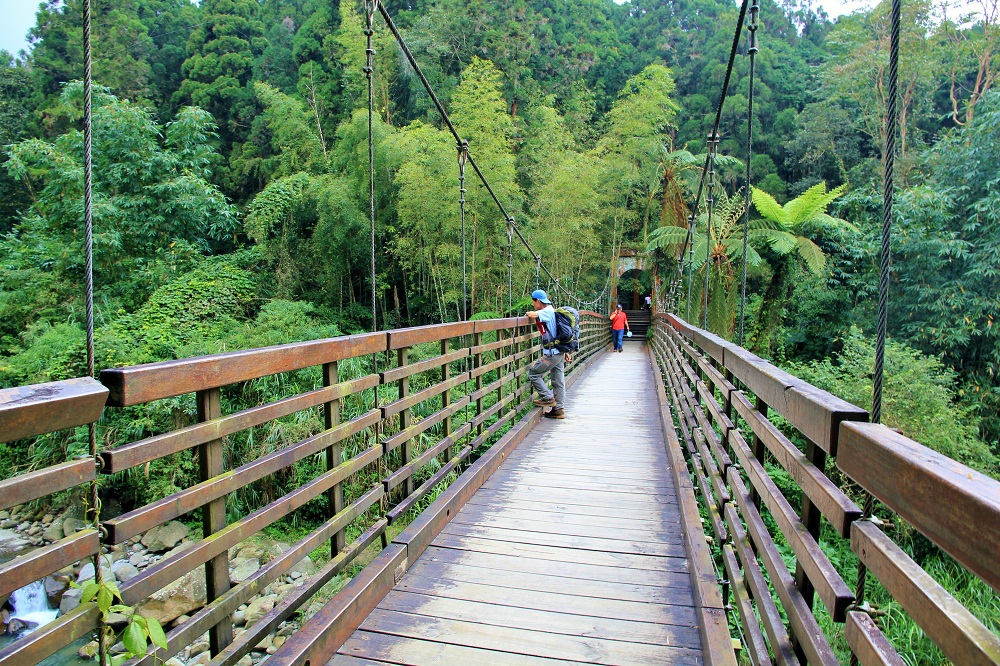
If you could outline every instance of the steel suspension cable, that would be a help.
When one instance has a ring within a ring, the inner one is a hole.
[[[744,214],[741,263],[741,289],[737,343],[740,347],[744,345],[745,315],[747,276],[747,257],[749,242],[749,231],[751,192],[751,166],[753,154],[753,141],[752,137],[753,127],[754,86],[755,72],[755,57],[758,50],[757,38],[758,16],[760,8],[758,0],[752,0],[749,10],[748,37],[749,75],[748,102],[747,149],[746,180],[746,209]]]
[[[463,297],[461,309],[461,318],[464,322],[467,318],[468,292],[467,283],[466,242],[466,222],[465,205],[466,201],[465,197],[467,190],[465,187],[465,167],[469,155],[467,142],[463,141],[457,144],[458,155],[460,194],[459,198],[461,222],[461,244]]]
[[[92,109],[92,17],[90,0],[84,0],[83,32],[85,67],[84,76],[84,181],[85,251],[85,301],[87,374],[90,378],[95,376],[93,246],[93,176],[92,141],[93,126]],[[89,515],[85,517],[93,523],[93,527],[101,532],[99,487],[96,474],[89,487]],[[98,454],[96,423],[88,423],[89,455],[99,470],[102,465]],[[103,620],[98,625],[98,652],[100,666],[106,666],[108,649],[106,632]],[[99,586],[103,585],[102,546],[94,556],[95,583]]]
[[[742,0],[741,6],[722,87],[712,130],[708,136],[713,137],[718,136],[724,104],[727,97],[729,84],[735,60],[738,50],[739,42],[750,0]],[[710,156],[706,154],[706,158],[694,203],[692,210],[697,211],[705,185]],[[688,234],[685,239],[685,243],[679,255],[683,257],[685,251],[693,242],[694,226],[689,224]],[[690,318],[690,297],[689,300],[687,318]]]
[[[712,223],[715,204],[715,155],[720,137],[716,134],[708,139],[709,148],[708,163],[708,217],[707,215],[705,258],[704,303],[702,320],[704,329],[708,330],[708,315],[710,296],[711,242]]]
[[[376,0],[372,0],[397,42],[404,56],[423,86],[442,120],[458,144],[465,143],[440,100],[417,62],[384,4]],[[509,214],[493,187],[471,153],[467,151],[467,160],[494,202],[505,222],[512,228],[513,232],[535,260],[539,262],[540,267],[558,287],[558,282],[545,264],[541,262],[541,257],[531,246],[516,224],[513,216]],[[582,304],[589,304],[596,301],[583,302],[565,288],[559,287],[570,298],[576,298]]]
[[[884,370],[884,351],[887,334],[887,313],[889,301],[889,278],[891,251],[891,233],[894,193],[894,167],[896,136],[898,128],[897,108],[898,86],[898,67],[900,43],[901,0],[892,0],[890,12],[890,44],[886,126],[885,165],[883,188],[883,212],[879,269],[879,293],[875,363],[874,363],[872,423],[881,423]],[[859,560],[854,607],[864,611],[867,607],[864,600],[867,574],[867,567]],[[870,493],[866,494],[861,520],[871,520],[874,508],[874,498]],[[859,660],[852,652],[851,665],[856,666]]]
[[[371,307],[373,320],[373,331],[378,331],[377,311],[376,242],[375,194],[374,148],[374,133],[373,128],[374,106],[374,84],[373,79],[375,50],[373,46],[373,24],[376,0],[365,0],[365,24],[364,33],[366,37],[366,63],[363,68],[367,81],[368,143],[369,175],[370,250]],[[378,373],[378,353],[372,355],[373,373]],[[378,386],[374,386],[374,407],[378,409]]]

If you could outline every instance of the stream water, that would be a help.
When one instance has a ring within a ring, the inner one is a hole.
[[[11,594],[10,602],[14,609],[11,613],[12,617],[28,622],[30,627],[37,628],[43,626],[56,618],[58,614],[58,610],[49,607],[43,583],[38,581],[17,590]],[[42,662],[37,666],[61,666],[71,664],[82,664],[87,663],[75,656],[77,649],[90,640],[89,636],[73,643]],[[16,640],[19,636],[6,635],[0,635],[0,650]],[[32,629],[21,632],[20,637],[30,633]]]

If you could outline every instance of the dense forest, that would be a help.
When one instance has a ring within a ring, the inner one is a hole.
[[[365,17],[360,3],[308,0],[94,0],[94,267],[98,369],[370,330],[460,319],[463,294],[458,150],[431,100],[378,15],[373,25],[375,244],[370,239]],[[413,0],[387,9],[494,189],[563,289],[587,299],[601,294],[621,247],[647,252],[663,285],[674,281],[690,213],[704,230],[705,200],[692,212],[739,8],[727,0],[510,0]],[[746,189],[749,78],[744,38],[722,115],[713,241],[695,237],[689,296],[686,278],[675,295],[679,314],[732,339],[738,323],[743,216],[751,210],[746,346],[813,383],[863,407],[871,407],[887,90],[888,2],[832,21],[805,0],[761,3],[749,193]],[[885,421],[910,436],[996,478],[1000,472],[1000,225],[1000,44],[997,1],[986,0],[967,16],[924,0],[904,3]],[[28,52],[0,55],[0,388],[86,375],[84,328],[82,2],[49,0],[40,5]],[[539,280],[536,263],[521,245],[513,244],[513,290],[508,289],[508,234],[491,196],[468,169],[465,181],[469,315],[524,310],[524,296]],[[194,482],[194,466],[170,458],[139,475],[112,481],[126,502],[148,502]],[[105,426],[109,445],[163,431],[195,404],[178,398],[144,412],[123,409]],[[0,445],[0,468],[8,475],[86,451],[84,433],[20,449]],[[226,405],[234,410],[281,397],[282,382],[249,384]],[[973,590],[967,575],[934,551],[955,589]],[[992,628],[1000,621],[994,600],[982,606]],[[319,421],[280,434],[292,442]],[[314,376],[289,377],[307,391]],[[909,552],[932,549],[915,538]]]
[[[110,367],[372,327],[364,19],[360,5],[297,0],[131,0],[115,2],[95,2],[95,265],[98,365]],[[607,281],[610,261],[622,244],[652,252],[667,282],[697,185],[738,11],[734,4],[710,0],[614,4],[608,0],[493,2],[447,0],[389,7],[423,70],[507,208],[563,286],[593,298]],[[832,21],[808,4],[762,4],[750,197],[745,190],[748,66],[739,56],[722,116],[719,166],[722,186],[711,248],[696,238],[695,268],[711,272],[710,327],[728,336],[734,332],[742,214],[750,200],[752,218],[747,345],[864,404],[874,318],[888,35],[886,4]],[[938,411],[927,416],[889,406],[890,422],[993,474],[1000,435],[1000,336],[993,324],[1000,308],[998,192],[1000,98],[991,89],[999,67],[995,2],[965,17],[919,0],[907,3],[902,48],[897,193],[890,327],[892,364],[923,369],[899,388],[915,393],[944,392]],[[26,54],[3,54],[0,105],[0,384],[11,385],[83,375],[81,3],[42,3]],[[383,327],[459,319],[462,290],[457,146],[384,24],[375,17],[376,322]],[[470,170],[466,209],[470,313],[505,311],[508,303],[505,221]],[[514,301],[536,281],[534,260],[517,244],[514,249]],[[699,290],[687,315],[701,321]]]

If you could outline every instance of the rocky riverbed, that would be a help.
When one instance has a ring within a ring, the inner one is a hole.
[[[111,548],[101,559],[104,578],[124,583],[161,560],[178,554],[196,543],[187,526],[175,520]],[[85,523],[71,512],[60,515],[23,507],[15,507],[8,511],[0,511],[0,557],[9,558],[65,537],[84,527]],[[207,602],[204,567],[199,567],[147,598],[134,608],[144,617],[155,617],[166,628],[179,625]],[[234,634],[238,635],[258,621],[287,595],[303,584],[317,569],[307,556],[296,564],[288,574],[275,581],[233,613]],[[81,589],[71,586],[71,581],[81,585],[94,578],[94,562],[86,559],[48,576],[42,581],[49,604],[63,615],[80,604]],[[233,585],[245,581],[271,559],[290,547],[286,543],[276,542],[243,543],[230,550],[230,578]],[[277,650],[297,626],[295,622],[286,622],[261,641],[252,653],[238,663],[243,666],[260,663]],[[208,636],[205,634],[179,654],[164,663],[168,666],[195,666],[210,662]],[[6,598],[0,598],[0,606],[8,612],[0,615],[0,634],[9,629],[18,632],[26,630],[12,621],[16,616]],[[93,656],[97,646],[95,641],[79,649],[80,658]],[[126,615],[112,616],[112,625],[124,626]],[[120,644],[113,649],[124,650]]]

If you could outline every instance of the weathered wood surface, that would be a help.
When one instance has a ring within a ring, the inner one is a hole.
[[[569,392],[566,420],[543,420],[451,520],[346,643],[331,663],[455,664],[460,663],[520,664],[567,662],[613,664],[702,664],[702,646],[677,496],[666,455],[650,363],[644,347],[628,345],[624,354],[606,354]]]

